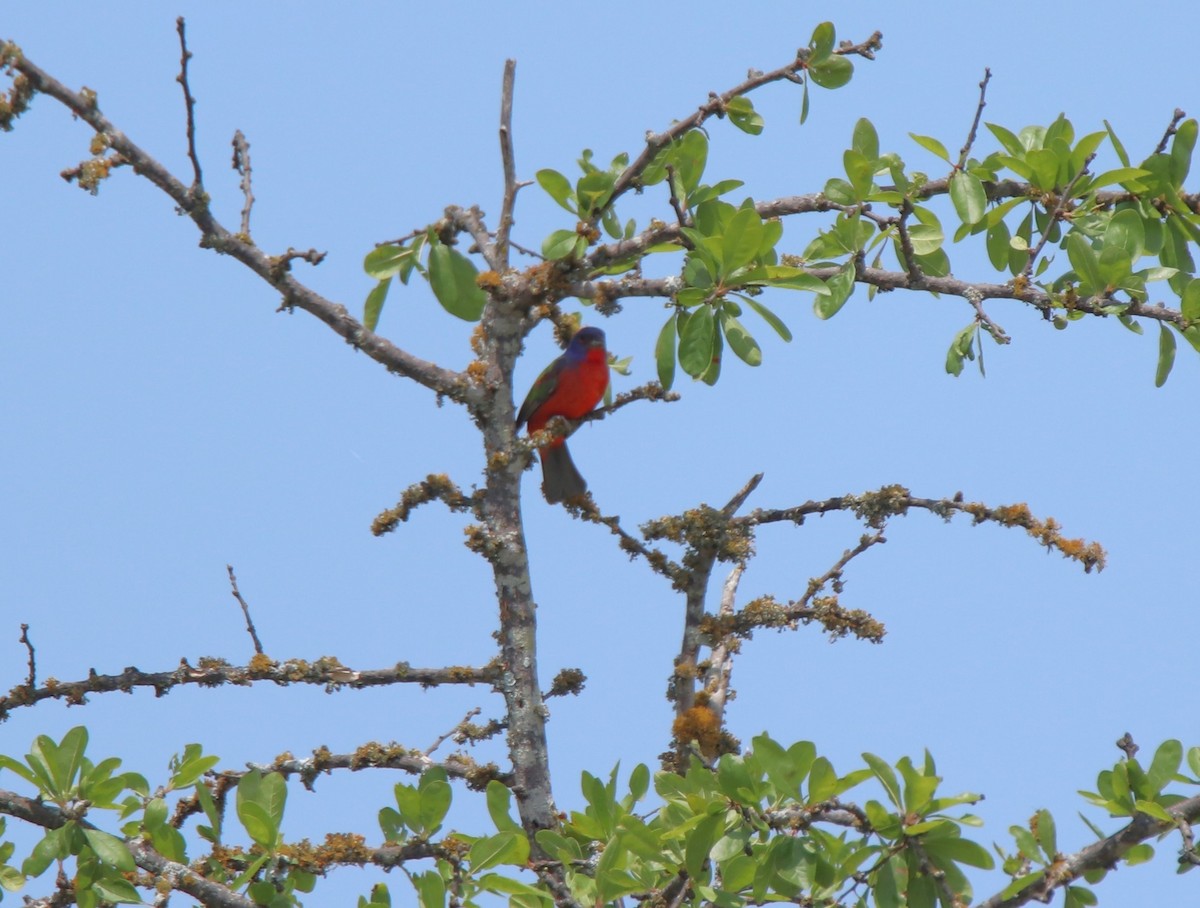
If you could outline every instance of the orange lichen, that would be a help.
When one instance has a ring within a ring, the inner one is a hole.
[[[721,721],[713,710],[706,705],[698,703],[685,711],[674,720],[672,730],[675,740],[681,743],[695,742],[701,754],[710,759],[718,755],[722,736]]]

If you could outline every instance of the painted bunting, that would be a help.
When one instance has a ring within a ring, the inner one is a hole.
[[[518,413],[516,427],[527,424],[530,434],[542,430],[553,416],[559,416],[572,420],[580,418],[592,410],[603,397],[610,381],[604,331],[594,327],[585,327],[573,336],[566,350],[541,373],[531,388]],[[582,496],[587,491],[587,484],[573,463],[563,438],[556,438],[552,443],[539,449],[543,472],[543,492],[548,502],[555,503]]]

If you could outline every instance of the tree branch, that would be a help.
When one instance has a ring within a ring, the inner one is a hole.
[[[431,687],[446,684],[496,684],[501,673],[494,663],[481,667],[414,668],[403,662],[386,669],[352,670],[330,656],[311,662],[295,659],[280,663],[258,655],[246,666],[235,666],[217,658],[201,658],[195,668],[183,659],[179,668],[170,672],[144,672],[131,666],[119,674],[101,675],[91,671],[85,680],[62,682],[49,677],[41,688],[16,687],[0,700],[0,721],[7,719],[12,710],[33,705],[44,700],[64,700],[69,705],[84,705],[91,694],[119,691],[127,693],[138,687],[152,688],[158,697],[178,686],[196,684],[207,688],[228,684],[244,686],[263,681],[282,686],[305,684],[324,686],[329,693],[347,687],[352,689],[408,683]]]
[[[1178,822],[1193,823],[1200,817],[1200,796],[1194,796],[1165,809],[1177,820],[1167,823],[1140,812],[1126,825],[1115,833],[1076,852],[1057,859],[1040,880],[1007,899],[999,893],[980,903],[979,908],[1017,908],[1032,901],[1048,903],[1056,889],[1063,887],[1080,878],[1089,871],[1114,868],[1122,857],[1135,845],[1168,832],[1177,827]]]
[[[125,842],[133,856],[135,863],[142,869],[167,882],[172,888],[188,894],[210,908],[254,908],[255,902],[234,892],[222,885],[205,879],[185,865],[168,860],[141,839],[127,839]],[[47,829],[58,829],[68,821],[57,807],[4,790],[0,790],[0,814],[4,814]],[[83,820],[75,820],[83,827],[95,829],[93,825]]]
[[[204,194],[194,194],[158,161],[130,139],[101,113],[94,94],[73,92],[23,55],[12,61],[12,66],[28,80],[33,89],[57,100],[88,125],[137,172],[163,191],[196,225],[201,233],[201,246],[229,255],[241,262],[283,295],[283,308],[300,308],[318,318],[349,343],[387,368],[457,402],[471,404],[478,401],[482,394],[464,374],[445,369],[420,359],[394,345],[385,338],[368,331],[341,306],[325,298],[294,278],[288,268],[288,258],[272,258],[247,240],[232,234],[214,218]]]
[[[636,159],[617,177],[610,195],[608,205],[635,186],[640,177],[662,148],[691,130],[699,127],[713,116],[723,116],[729,101],[772,83],[783,80],[795,81],[807,65],[808,53],[803,48],[790,63],[769,72],[753,72],[742,83],[723,93],[710,93],[709,99],[690,116],[676,122],[662,133],[647,133],[645,147]],[[874,60],[874,51],[881,47],[881,34],[877,32],[860,44],[843,43],[833,53],[841,55],[857,55]],[[597,211],[593,220],[598,219],[602,212]]]
[[[191,93],[188,77],[188,62],[193,56],[187,49],[185,30],[185,19],[181,16],[175,21],[181,50],[180,73],[176,78],[183,90],[186,112],[186,132],[188,155],[193,167],[194,177],[190,192],[193,197],[199,197],[203,192],[203,186],[201,168],[196,149],[195,136],[195,119],[194,114],[195,100]]]
[[[1035,517],[1025,503],[993,507],[977,502],[964,502],[959,494],[952,498],[933,499],[913,497],[907,488],[892,484],[876,491],[855,495],[850,494],[818,501],[810,501],[796,507],[784,509],[758,509],[745,516],[731,518],[732,525],[758,526],[765,523],[785,521],[803,524],[807,516],[835,511],[848,511],[877,530],[889,516],[905,515],[911,507],[927,510],[948,521],[957,512],[972,516],[974,524],[991,522],[1010,527],[1020,527],[1046,547],[1057,550],[1066,558],[1079,562],[1089,574],[1093,568],[1102,571],[1106,562],[1106,552],[1098,543],[1063,537],[1057,522],[1052,517],[1042,520]]]
[[[512,131],[512,111],[516,61],[510,58],[506,60],[502,85],[501,111],[499,133],[504,180],[504,190],[501,213],[497,230],[495,243],[498,262],[506,270],[509,264],[509,239],[513,223],[516,194],[522,184],[517,183],[515,172],[515,158]]]
[[[976,139],[981,116],[986,104],[986,91],[992,75],[990,68],[985,67],[984,76],[979,84],[980,94],[972,123],[965,142],[960,151],[957,167],[958,171],[964,169],[971,149]]]

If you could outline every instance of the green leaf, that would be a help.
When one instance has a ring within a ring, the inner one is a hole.
[[[125,843],[111,834],[99,830],[83,827],[82,832],[88,844],[103,863],[122,872],[133,872],[136,868],[133,857]]]
[[[477,270],[470,260],[450,247],[437,243],[430,249],[428,266],[430,284],[439,302],[447,312],[469,322],[479,321],[488,297],[476,284]]]
[[[421,908],[444,908],[446,901],[446,892],[445,883],[440,874],[433,870],[413,875],[412,880]]]
[[[956,334],[948,350],[944,371],[956,377],[960,376],[963,369],[964,359],[974,359],[973,346],[978,328],[977,323],[972,322]]]
[[[14,892],[24,887],[25,878],[17,868],[3,864],[0,868],[0,887],[7,891]]]
[[[810,39],[811,59],[818,60],[828,57],[832,53],[835,40],[835,27],[830,21],[824,21],[815,27]]]
[[[959,170],[950,177],[949,191],[952,202],[958,215],[964,224],[974,225],[980,222],[986,214],[987,197],[982,183],[976,176]]]
[[[802,290],[827,295],[830,291],[825,282],[798,267],[786,265],[767,265],[763,267],[766,277],[765,284],[783,289]]]
[[[952,164],[948,151],[942,143],[935,138],[909,132],[910,137],[922,147],[929,151],[942,160],[949,164]]]
[[[251,839],[258,844],[268,849],[273,849],[278,839],[278,829],[272,822],[270,816],[264,808],[257,803],[248,802],[238,805],[238,817]]]
[[[863,758],[873,773],[883,786],[891,802],[898,807],[902,806],[899,783],[895,773],[887,762],[872,753],[862,753]]]
[[[108,877],[95,882],[91,888],[95,893],[108,902],[120,904],[144,904],[136,888],[125,879]]]
[[[1160,324],[1159,352],[1155,380],[1155,387],[1163,387],[1173,367],[1175,357],[1176,343],[1173,332],[1164,324]]]
[[[1004,127],[997,124],[985,123],[986,127],[991,131],[1009,155],[1021,158],[1026,150],[1016,135]]]
[[[367,296],[364,306],[363,324],[367,331],[375,332],[379,319],[391,282],[390,278],[381,279]]]
[[[419,787],[420,803],[420,818],[424,834],[431,835],[438,831],[449,809],[452,799],[452,789],[448,782],[443,779],[436,779],[426,782],[424,777]]]
[[[673,385],[675,374],[676,315],[672,313],[669,317],[659,333],[655,348],[656,365],[659,381],[664,390],[670,390]]]
[[[814,310],[817,316],[822,319],[827,319],[836,314],[849,298],[853,290],[855,278],[855,270],[852,262],[844,266],[832,277],[826,282],[830,292],[828,296],[818,295],[814,301]]]
[[[1122,165],[1126,167],[1130,167],[1130,159],[1123,145],[1118,138],[1108,121],[1103,120],[1107,132]]]
[[[1184,317],[1190,321],[1200,320],[1200,280],[1194,279],[1188,282],[1181,295],[1181,311]]]
[[[1035,816],[1037,841],[1043,853],[1048,860],[1054,860],[1058,852],[1056,834],[1056,826],[1052,816],[1048,810],[1038,810]]]
[[[1010,258],[1009,254],[1011,235],[1005,222],[1001,220],[989,228],[986,235],[986,244],[989,260],[996,270],[1001,271],[1008,269]]]
[[[778,335],[786,342],[791,342],[792,334],[784,322],[772,311],[762,304],[749,297],[742,297],[743,301],[749,305],[759,316],[763,318]]]
[[[1198,125],[1196,119],[1189,119],[1178,125],[1170,150],[1171,166],[1171,174],[1175,187],[1181,187],[1189,174],[1192,155],[1197,139]]]
[[[860,118],[855,125],[852,136],[852,148],[871,161],[879,160],[879,141],[877,132],[871,121],[865,118]]]
[[[29,767],[13,758],[6,755],[0,755],[0,769],[7,769],[17,774],[32,785],[40,789],[42,788],[42,784],[39,779],[38,775],[33,772]],[[1196,289],[1200,290],[1200,286]]]
[[[853,73],[853,64],[843,56],[831,56],[823,60],[810,64],[808,70],[812,80],[817,85],[827,89],[836,89],[842,87],[851,80]]]
[[[522,832],[503,831],[494,836],[477,839],[470,848],[469,855],[472,873],[502,864],[524,866],[529,857],[529,843]]]
[[[615,174],[603,171],[593,171],[582,176],[576,185],[576,195],[579,201],[581,217],[586,219],[592,216],[594,212],[607,203],[615,181]]]
[[[703,866],[708,857],[709,852],[724,832],[724,812],[706,816],[688,836],[685,851],[685,866],[690,877],[694,880],[702,879]]]
[[[1154,848],[1148,843],[1143,842],[1130,848],[1122,857],[1127,865],[1131,866],[1151,860],[1154,855]]]
[[[761,115],[756,112],[750,99],[744,96],[739,96],[730,100],[726,106],[726,112],[731,122],[742,131],[752,135],[758,135],[763,131],[764,121]]]
[[[552,169],[542,169],[535,174],[535,178],[540,186],[562,207],[572,214],[579,215],[574,203],[575,195],[569,180],[562,174]]]
[[[809,112],[810,107],[809,92],[808,87],[809,83],[806,79],[802,86],[802,101],[800,117],[799,120],[801,126],[806,122]]]
[[[379,281],[385,280],[390,278],[399,272],[406,262],[413,254],[413,250],[403,246],[392,244],[385,244],[375,248],[365,256],[363,266],[367,275]]]
[[[710,365],[713,355],[715,330],[712,306],[702,305],[691,314],[681,329],[678,356],[679,364],[685,372],[695,378],[700,377]]]
[[[1141,215],[1135,209],[1128,208],[1115,212],[1104,232],[1103,244],[1105,248],[1114,247],[1124,250],[1129,255],[1132,262],[1136,262],[1143,254],[1145,247],[1145,231]]]
[[[757,342],[734,316],[722,307],[720,314],[720,320],[726,339],[736,355],[745,363],[753,367],[759,366],[762,361],[762,352]]]
[[[1105,283],[1100,273],[1098,257],[1094,250],[1084,237],[1078,233],[1072,233],[1067,240],[1067,251],[1072,267],[1076,273],[1084,290],[1089,294],[1101,293],[1105,288]]]
[[[493,822],[500,832],[520,832],[522,828],[519,823],[513,820],[509,813],[511,802],[511,793],[508,787],[496,780],[490,780],[487,786],[486,793],[487,808]]]
[[[567,258],[573,254],[579,234],[574,230],[559,229],[554,231],[543,241],[541,250],[544,257],[548,260],[555,261]]]
[[[722,275],[728,276],[753,261],[757,254],[761,245],[763,236],[763,225],[761,217],[751,205],[738,209],[726,226],[722,240]]]
[[[1156,795],[1161,792],[1179,771],[1183,758],[1183,747],[1180,741],[1171,739],[1162,743],[1157,749],[1147,772],[1147,779],[1151,792]]]
[[[1150,171],[1140,168],[1127,166],[1102,172],[1088,182],[1088,189],[1096,189],[1115,184],[1123,184],[1133,182],[1150,175]]]

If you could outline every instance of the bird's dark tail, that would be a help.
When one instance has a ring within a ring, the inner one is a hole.
[[[541,448],[539,452],[542,463],[543,475],[542,489],[546,500],[552,504],[577,498],[585,494],[588,485],[575,466],[565,443]]]

